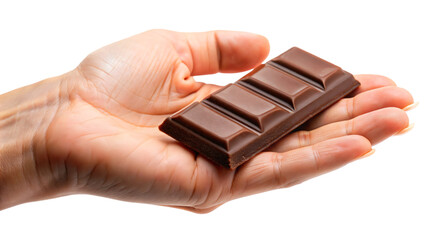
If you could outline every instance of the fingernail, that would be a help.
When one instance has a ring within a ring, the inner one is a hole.
[[[404,134],[413,129],[415,124],[414,123],[410,123],[407,127],[396,133],[395,135],[400,135]]]
[[[417,107],[419,104],[419,102],[417,101],[403,108],[404,111],[408,111],[413,109]]]
[[[375,153],[375,149],[371,149],[371,150],[358,158],[357,160],[363,159],[368,157],[374,154]]]

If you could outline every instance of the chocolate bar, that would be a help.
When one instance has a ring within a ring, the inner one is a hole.
[[[259,66],[236,82],[228,85],[215,92],[200,102],[196,102],[179,112],[167,118],[162,124],[159,129],[208,159],[227,168],[234,169],[284,136],[320,112],[352,91],[360,85],[351,74],[332,64],[298,48],[294,47],[266,63]]]

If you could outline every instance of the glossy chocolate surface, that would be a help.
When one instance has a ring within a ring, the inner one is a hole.
[[[355,89],[359,84],[351,74],[332,64],[298,48],[294,47],[266,63],[259,66],[235,83],[227,85],[200,102],[193,103],[185,109],[167,118],[159,129],[210,160],[225,167],[234,169],[264,149]]]

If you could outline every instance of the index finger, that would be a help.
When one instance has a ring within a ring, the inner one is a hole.
[[[347,97],[351,97],[355,96],[360,93],[379,88],[390,86],[396,86],[395,82],[389,78],[384,76],[379,75],[367,74],[362,74],[360,75],[355,75],[355,79],[359,81],[361,84],[358,88],[347,96]]]

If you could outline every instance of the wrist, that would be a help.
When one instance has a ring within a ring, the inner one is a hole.
[[[51,194],[55,194],[54,191],[56,183],[53,171],[45,166],[41,167],[40,165],[48,165],[49,161],[46,156],[45,146],[46,132],[50,124],[62,105],[67,102],[65,91],[63,85],[69,73],[61,76],[45,80],[13,91],[0,96],[0,210],[12,206],[22,203],[46,198]]]

